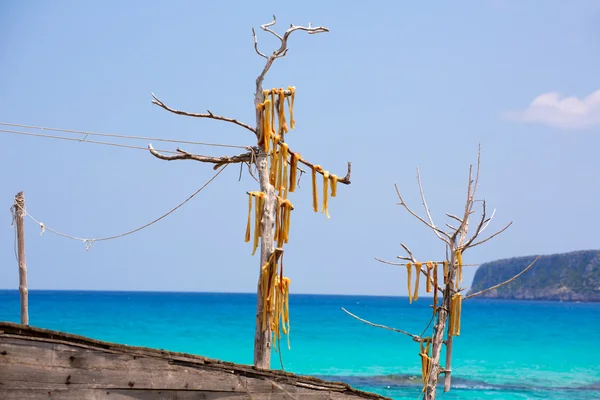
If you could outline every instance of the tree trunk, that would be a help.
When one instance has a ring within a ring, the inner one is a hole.
[[[261,245],[259,275],[259,282],[257,292],[257,307],[255,333],[254,354],[254,364],[257,368],[266,369],[270,369],[271,339],[271,330],[268,323],[264,333],[262,329],[262,314],[264,306],[262,288],[260,284],[260,270],[262,266],[268,263],[270,257],[274,250],[274,226],[275,204],[276,200],[275,195],[274,188],[269,181],[269,172],[267,160],[267,155],[261,152],[257,159],[261,191],[265,194],[265,198],[262,221],[261,222]]]
[[[268,323],[264,332],[262,329],[262,315],[264,306],[262,288],[260,284],[260,275],[261,269],[269,260],[274,250],[274,220],[276,204],[275,189],[270,183],[269,174],[268,155],[261,150],[256,159],[256,165],[258,170],[260,190],[265,194],[260,233],[261,241],[259,275],[257,293],[257,301],[255,331],[254,348],[254,366],[263,369],[270,369],[271,341],[271,329]],[[272,62],[271,60],[257,80],[256,85],[255,101],[254,101],[256,116],[257,142],[259,141],[262,134],[262,115],[257,106],[264,101],[262,90],[262,80],[266,71]]]
[[[448,279],[447,283],[444,288],[444,293],[442,305],[439,309],[437,321],[434,327],[434,333],[432,339],[432,367],[426,384],[424,400],[432,400],[436,399],[437,385],[440,373],[440,369],[441,351],[444,344],[444,334],[449,315],[449,311],[451,306],[451,299],[453,294],[453,290],[455,275],[455,253],[452,249],[449,262]],[[448,365],[448,358],[445,363]]]

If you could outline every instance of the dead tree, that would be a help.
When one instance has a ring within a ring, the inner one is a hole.
[[[297,172],[303,172],[299,163],[311,169],[314,211],[318,212],[317,173],[323,176],[323,212],[327,213],[328,194],[331,188],[331,197],[335,197],[338,183],[350,185],[351,165],[349,161],[346,176],[342,178],[328,172],[319,165],[313,164],[289,148],[285,135],[294,128],[293,107],[295,99],[295,89],[292,85],[286,88],[263,90],[263,83],[266,75],[274,62],[288,53],[288,41],[291,34],[297,31],[304,31],[310,34],[328,32],[328,28],[307,26],[291,26],[281,35],[272,29],[276,22],[275,16],[272,22],[260,26],[262,30],[275,36],[280,42],[280,46],[268,56],[259,50],[256,33],[252,28],[255,52],[266,60],[265,66],[257,77],[254,104],[256,119],[255,127],[235,119],[217,115],[209,111],[205,113],[194,113],[177,110],[168,106],[153,94],[153,103],[170,112],[185,116],[214,119],[235,124],[253,133],[255,142],[253,146],[248,146],[246,153],[233,156],[213,157],[193,154],[177,148],[177,155],[163,155],[149,145],[149,150],[154,156],[163,160],[192,160],[214,164],[214,169],[233,163],[246,163],[252,175],[252,165],[257,169],[260,192],[249,192],[249,212],[245,241],[251,241],[251,215],[253,198],[255,202],[254,253],[260,240],[260,274],[258,286],[256,322],[254,348],[254,365],[259,368],[270,369],[271,341],[273,337],[279,341],[280,329],[285,333],[289,327],[287,311],[287,298],[290,280],[283,276],[282,247],[288,240],[290,214],[293,209],[287,193],[295,191]],[[287,119],[285,115],[286,101],[289,114]]]
[[[436,388],[440,374],[445,374],[444,392],[449,391],[451,386],[451,367],[453,338],[460,335],[460,324],[462,301],[480,294],[492,288],[465,297],[461,294],[465,290],[462,286],[463,257],[468,250],[487,242],[505,231],[513,222],[485,238],[480,237],[495,216],[495,209],[489,216],[485,200],[477,200],[475,196],[479,181],[480,165],[480,152],[478,157],[474,180],[473,177],[473,165],[469,169],[467,196],[464,209],[459,215],[449,214],[445,215],[452,220],[454,225],[448,222],[443,230],[434,223],[426,201],[421,181],[420,172],[417,168],[417,181],[426,217],[419,215],[406,204],[397,186],[395,186],[400,205],[410,214],[431,230],[440,241],[444,243],[446,250],[446,256],[444,260],[421,262],[404,243],[400,243],[407,255],[396,257],[404,262],[390,262],[375,258],[384,264],[407,267],[409,302],[418,300],[420,278],[425,277],[426,292],[433,294],[432,316],[422,334],[418,335],[395,328],[373,323],[363,319],[343,309],[348,314],[364,323],[381,328],[391,330],[411,337],[420,347],[419,355],[421,359],[424,400],[436,399]],[[481,214],[476,223],[474,232],[469,236],[470,218],[475,211],[476,203],[481,205]],[[516,276],[496,286],[501,286],[510,282],[532,267],[536,260]],[[441,353],[443,345],[447,346],[445,364],[442,368]],[[412,286],[412,270],[414,266],[415,272],[415,281],[414,292]],[[431,335],[425,335],[435,320]],[[437,271],[440,265],[443,271]]]

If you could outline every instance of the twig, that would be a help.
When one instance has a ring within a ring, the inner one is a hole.
[[[482,210],[480,222],[478,224],[473,235],[463,246],[463,248],[468,248],[471,243],[478,237],[486,220],[486,204],[485,200],[483,200],[482,205]]]
[[[495,233],[489,237],[483,240],[476,243],[470,245],[469,248],[472,248],[479,245],[484,243],[488,241],[502,233],[511,226],[513,222],[512,221],[499,231]]]
[[[447,216],[456,220],[460,223],[461,223],[464,221],[461,219],[457,216],[453,214],[446,213]]]
[[[459,234],[461,237],[460,242],[464,241],[464,237],[468,229],[468,225],[471,208],[472,204],[472,200],[471,191],[473,182],[472,179],[472,164],[469,168],[469,173],[467,195],[467,200],[465,206],[465,210],[463,218],[461,223],[458,228],[454,233],[451,238],[453,242]]]
[[[413,211],[404,201],[402,197],[396,184],[395,183],[395,188],[400,201],[398,204],[402,205],[412,216],[416,218],[427,226],[431,229],[440,233],[447,237],[449,239],[441,239],[450,246],[449,242],[450,238],[447,233],[429,223]]]
[[[464,300],[480,295],[484,293],[492,290],[507,284],[513,281],[523,274],[528,270],[538,261],[541,256],[539,255],[538,255],[531,264],[529,264],[526,268],[516,275],[509,279],[499,284],[495,285],[491,287],[472,294],[465,297]]]
[[[409,254],[410,260],[411,261],[414,263],[418,262],[417,261],[410,249],[403,243],[400,243],[401,247]]]
[[[259,51],[258,47],[258,43],[256,34],[254,28],[252,28],[252,33],[254,41],[254,47],[257,54],[265,58],[266,59],[268,59],[268,56],[267,56],[263,53]]]
[[[361,318],[353,314],[342,307],[341,309],[346,313],[356,319],[362,322],[372,326],[392,331],[406,335],[410,337],[414,340],[419,342],[421,341],[421,337],[417,335],[395,328],[394,328],[379,324],[376,324]]]
[[[407,264],[405,263],[395,263],[383,260],[376,257],[375,256],[375,260],[376,260],[382,263],[395,266],[404,266]]]
[[[274,35],[275,36],[283,43],[283,38],[278,34],[272,30],[271,31],[270,27],[275,25],[276,23],[276,18],[274,14],[273,16],[273,21],[269,22],[271,23],[264,24],[260,26],[262,30],[266,31]]]
[[[443,238],[442,237],[438,231],[439,230],[435,225],[432,218],[425,198],[421,180],[420,171],[418,167],[417,170],[417,179],[421,197],[427,216],[432,227],[434,232],[439,239],[445,242],[445,239]]]
[[[235,163],[252,162],[253,160],[253,155],[252,151],[242,154],[234,156],[230,156],[216,157],[192,154],[178,148],[176,149],[179,154],[168,156],[160,153],[149,144],[148,149],[152,155],[160,159],[168,161],[177,160],[193,160],[201,162],[211,163],[215,164],[214,169],[216,169],[225,164]]]
[[[192,113],[174,109],[170,107],[165,104],[160,100],[152,93],[153,98],[152,103],[159,106],[164,109],[175,114],[193,117],[200,118],[206,118],[218,120],[233,123],[237,125],[245,128],[256,134],[257,130],[251,126],[245,123],[238,121],[237,119],[225,117],[213,114],[211,111],[207,110],[207,113],[204,114],[200,113]]]
[[[495,215],[496,211],[496,209],[494,209],[491,216],[486,220],[485,224],[482,228],[480,232],[481,234],[484,231],[493,219]]]

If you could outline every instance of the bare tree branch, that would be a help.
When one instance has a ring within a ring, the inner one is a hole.
[[[461,219],[457,216],[453,214],[446,213],[447,216],[454,219],[460,223],[461,223],[464,221]]]
[[[496,211],[496,209],[494,209],[491,216],[486,220],[485,224],[482,228],[480,232],[481,234],[484,231],[493,219],[495,215]]]
[[[237,125],[245,128],[256,134],[257,130],[251,126],[245,123],[238,121],[237,119],[225,117],[213,114],[211,111],[207,110],[207,114],[197,113],[192,113],[174,109],[170,107],[165,104],[152,93],[153,98],[152,103],[159,106],[164,109],[175,114],[193,117],[200,118],[206,118],[218,120],[233,123]]]
[[[472,177],[472,164],[469,168],[469,173],[467,195],[467,199],[465,205],[465,210],[463,218],[461,223],[457,229],[452,236],[452,239],[455,240],[459,235],[463,238],[463,232],[466,232],[468,229],[468,225],[469,219],[472,203],[471,191],[473,182]]]
[[[400,243],[401,247],[408,253],[410,257],[410,261],[412,261],[414,263],[418,262],[417,261],[410,249],[403,243]]]
[[[337,182],[343,184],[348,185],[352,182],[350,181],[351,173],[351,162],[348,162],[347,167],[347,173],[345,177],[341,178],[338,177]],[[314,166],[314,164],[308,161],[302,157],[300,157],[298,161],[312,169]],[[324,171],[325,170],[316,170],[319,174],[323,175]],[[288,149],[289,154],[292,156],[296,153]]]
[[[404,201],[402,197],[396,184],[395,183],[395,188],[400,201],[398,204],[402,205],[412,216],[416,218],[427,226],[431,229],[442,234],[443,235],[447,237],[447,239],[442,239],[445,243],[449,245],[450,243],[450,238],[447,233],[429,223],[413,211]]]
[[[477,190],[478,189],[478,185],[480,173],[481,159],[481,145],[479,142],[478,148],[478,152],[477,165],[475,182],[473,188],[472,194],[472,198],[474,198]]]
[[[469,226],[469,216],[474,212],[473,208],[475,200],[474,200],[478,185],[480,173],[480,166],[481,144],[478,147],[478,154],[476,171],[476,175],[474,184],[472,178],[472,166],[470,166],[469,173],[468,193],[467,200],[463,222],[456,233],[460,234],[459,244],[459,248],[464,247],[464,244],[467,237]]]
[[[254,41],[254,47],[257,54],[263,57],[268,60],[268,56],[267,56],[258,49],[258,43],[256,34],[254,28],[252,28],[252,32]]]
[[[488,241],[502,233],[511,226],[513,222],[512,221],[499,231],[495,233],[489,237],[483,240],[476,243],[470,245],[469,248],[472,248],[479,245],[484,243]]]
[[[266,74],[273,63],[275,59],[283,57],[287,54],[288,49],[287,42],[292,32],[299,30],[305,31],[311,34],[326,32],[330,31],[324,27],[312,27],[309,23],[308,27],[297,26],[291,25],[284,34],[283,37],[271,30],[270,27],[275,25],[276,21],[275,15],[273,17],[273,21],[267,24],[261,25],[261,29],[273,34],[281,41],[281,46],[273,52],[271,56],[267,58],[267,62],[260,75],[257,77],[256,81],[257,95],[262,88],[262,83]]]
[[[404,266],[407,264],[405,263],[395,263],[383,260],[376,257],[375,258],[376,260],[382,263],[395,266]]]
[[[480,222],[478,224],[473,235],[463,246],[463,248],[468,248],[468,247],[478,236],[479,235],[486,220],[486,204],[485,200],[483,200],[482,205],[482,210]]]
[[[275,36],[283,43],[283,38],[278,34],[269,28],[270,27],[275,25],[276,23],[276,18],[274,14],[273,16],[273,21],[269,23],[261,25],[260,27],[265,31],[266,31],[274,35]]]
[[[356,319],[362,322],[372,326],[400,333],[406,335],[410,337],[415,341],[419,342],[421,341],[421,337],[417,336],[419,335],[412,334],[403,330],[398,329],[379,324],[376,324],[361,318],[353,314],[342,307],[341,309],[346,313]]]
[[[421,180],[420,171],[418,167],[417,169],[417,179],[421,197],[427,216],[432,227],[434,232],[439,239],[445,242],[446,242],[444,238],[442,238],[442,237],[438,231],[439,230],[435,225],[432,218],[425,198]]]
[[[214,169],[216,169],[225,164],[234,163],[252,162],[255,157],[253,155],[254,149],[247,153],[234,156],[215,157],[192,154],[178,148],[177,149],[178,154],[171,156],[167,156],[160,153],[153,148],[149,143],[148,148],[151,154],[160,159],[168,161],[179,160],[194,160],[196,161],[215,164]]]
[[[465,297],[464,300],[477,296],[507,284],[513,281],[523,274],[528,270],[538,261],[541,256],[539,255],[538,255],[531,264],[529,264],[526,268],[516,275],[509,279],[499,284],[495,285],[491,287],[472,294]]]

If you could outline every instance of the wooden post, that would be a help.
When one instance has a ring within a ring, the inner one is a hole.
[[[21,309],[21,324],[25,325],[29,325],[28,306],[27,270],[26,265],[24,230],[25,200],[23,192],[19,192],[15,197],[15,202],[14,207],[16,228],[17,232],[18,259],[19,273],[20,311]]]

